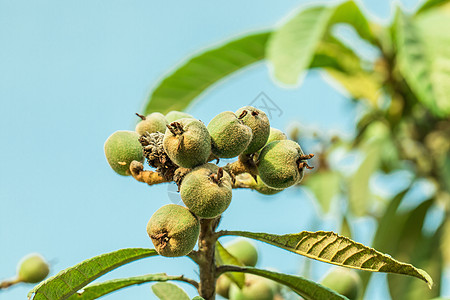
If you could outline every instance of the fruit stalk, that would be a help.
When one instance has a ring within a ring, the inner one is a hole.
[[[201,225],[200,233],[198,243],[197,262],[199,266],[200,276],[200,281],[199,292],[200,296],[207,300],[215,300],[216,271],[215,260],[215,248],[216,238],[214,233],[214,229],[217,219],[200,219],[200,227]]]
[[[14,278],[2,281],[1,283],[0,281],[0,290],[3,289],[9,288],[9,287],[21,282],[21,280],[17,277],[15,278]]]

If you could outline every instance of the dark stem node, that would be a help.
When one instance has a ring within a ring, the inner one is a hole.
[[[145,116],[138,113],[136,113],[137,116],[143,120],[146,120],[146,117]]]

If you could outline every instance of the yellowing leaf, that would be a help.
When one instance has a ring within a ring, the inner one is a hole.
[[[216,257],[217,265],[232,265],[243,266],[243,264],[226,250],[221,244],[220,242],[216,242]],[[243,287],[245,283],[245,275],[242,273],[237,273],[231,272],[229,273],[225,273],[226,276],[235,283],[237,284],[239,288]]]
[[[431,277],[423,270],[416,268],[409,264],[400,262],[383,253],[332,232],[326,232],[322,231],[314,232],[305,231],[295,234],[280,235],[263,233],[255,233],[243,231],[223,231],[221,235],[235,235],[255,239],[313,259],[332,264],[351,268],[374,272],[384,272],[389,273],[402,274],[416,277],[426,282],[430,288],[433,284]]]

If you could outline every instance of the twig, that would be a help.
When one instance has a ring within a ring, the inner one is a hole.
[[[196,288],[197,290],[199,287],[199,283],[196,281],[192,279],[185,277],[183,276],[185,275],[180,275],[182,276],[167,276],[168,278],[168,280],[179,281],[185,282],[190,284]]]
[[[161,183],[165,182],[169,182],[169,181],[165,179],[162,175],[157,172],[151,171],[144,171],[144,168],[143,164],[137,161],[133,161],[130,165],[130,172],[131,174],[137,181],[147,183],[148,185],[152,185]]]
[[[9,288],[9,287],[19,283],[22,282],[18,277],[16,277],[14,278],[8,279],[1,282],[0,283],[0,290],[3,289]]]

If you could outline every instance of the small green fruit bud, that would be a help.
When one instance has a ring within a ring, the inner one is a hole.
[[[281,189],[286,188],[300,182],[303,177],[305,167],[310,167],[306,165],[305,159],[311,158],[313,156],[305,156],[299,144],[290,140],[273,141],[264,147],[259,156],[257,165],[260,177],[267,186],[277,189]]]
[[[227,299],[229,298],[229,291],[231,284],[231,280],[224,274],[223,274],[219,276],[216,282],[216,294],[217,294]]]
[[[273,282],[265,278],[251,274],[246,274],[245,286],[241,290],[236,284],[232,284],[229,292],[230,300],[273,300],[274,294]]]
[[[265,145],[269,136],[270,132],[270,124],[267,115],[262,111],[256,108],[249,106],[245,106],[236,111],[236,115],[243,123],[251,128],[253,136],[251,142],[243,153],[248,154],[255,153]]]
[[[166,126],[168,123],[164,116],[160,113],[159,112],[155,112],[145,117],[141,115],[137,114],[143,120],[139,122],[136,126],[135,131],[140,135],[142,135],[146,133],[152,133],[159,132],[164,133],[166,129]]]
[[[178,165],[185,168],[192,168],[207,162],[211,152],[211,141],[209,133],[205,125],[199,120],[187,118],[183,118],[174,122],[173,122],[167,126],[163,142],[164,150],[172,161]]]
[[[194,118],[193,116],[187,113],[178,111],[171,111],[164,116],[169,124],[180,119],[185,118]]]
[[[266,145],[274,141],[281,140],[287,140],[287,138],[286,134],[281,131],[281,130],[274,128],[271,127],[269,137],[266,143]]]
[[[185,176],[181,184],[180,191],[181,197],[186,206],[195,214],[201,218],[213,218],[218,216],[224,212],[227,209],[231,202],[232,194],[232,186],[231,177],[222,169],[211,163],[208,163],[195,168]]]
[[[249,241],[247,239],[239,238],[226,245],[225,249],[232,255],[245,265],[253,267],[256,265],[258,258],[258,253],[256,247]]]
[[[334,268],[325,276],[321,282],[322,285],[331,289],[346,297],[351,300],[354,300],[358,298],[362,285],[361,280],[358,274],[354,271],[349,269],[339,268]]]
[[[19,263],[17,272],[18,274],[18,278],[21,282],[32,283],[37,283],[45,279],[49,273],[50,269],[48,264],[42,256],[38,254],[29,254],[23,258]]]
[[[171,257],[177,257],[186,255],[191,252],[195,245],[199,235],[200,227],[198,219],[195,215],[186,208],[182,206],[173,204],[169,204],[162,207],[155,212],[150,219],[147,225],[147,232],[153,243],[157,252],[162,256]]]
[[[212,149],[213,154],[220,158],[230,158],[235,157],[242,153],[248,146],[252,138],[252,130],[241,121],[236,116],[233,112],[227,111],[221,113],[212,119],[208,125],[207,128],[211,136],[212,144]]]
[[[141,162],[144,160],[142,147],[139,141],[139,134],[133,131],[115,131],[106,141],[104,145],[104,149],[106,158],[109,164],[114,171],[119,174],[125,176],[131,175],[129,169],[130,163],[134,160]]]

